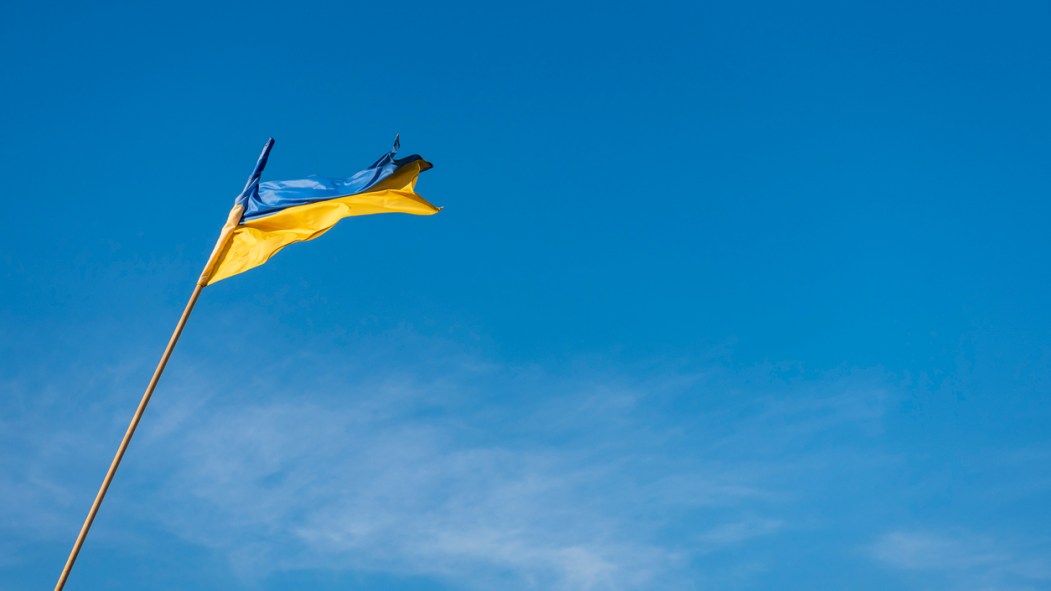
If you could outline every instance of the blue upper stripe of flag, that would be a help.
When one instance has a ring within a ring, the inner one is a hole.
[[[396,138],[392,149],[369,167],[347,178],[334,178],[312,175],[302,179],[251,183],[237,200],[246,207],[242,221],[264,216],[291,207],[364,192],[388,177],[404,165],[422,159],[418,154],[401,159],[394,158],[401,142]]]

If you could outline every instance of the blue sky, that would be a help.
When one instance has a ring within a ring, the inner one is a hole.
[[[351,219],[313,243],[291,247],[260,268],[206,289],[94,526],[67,589],[588,589],[894,589],[1051,590],[1051,265],[1051,171],[1051,8],[1044,2],[693,3],[476,5],[295,3],[68,6],[15,1],[0,8],[0,158],[7,222],[0,247],[0,589],[52,586],[106,467],[233,200],[268,135],[278,139],[264,178],[349,174],[370,164],[400,131],[404,150],[434,162],[417,189],[445,210],[431,218],[393,215]]]

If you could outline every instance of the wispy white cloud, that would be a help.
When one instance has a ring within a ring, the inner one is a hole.
[[[462,588],[551,589],[602,589],[695,588],[701,580],[717,581],[720,567],[740,574],[763,570],[760,558],[697,571],[696,560],[791,531],[793,517],[784,513],[789,498],[805,494],[806,474],[835,460],[807,442],[838,431],[878,432],[885,396],[874,379],[843,376],[788,385],[760,371],[741,377],[717,367],[649,371],[638,375],[592,366],[557,374],[495,363],[442,342],[411,341],[417,363],[403,363],[406,341],[399,338],[327,357],[261,362],[235,378],[223,363],[186,357],[164,380],[117,484],[136,493],[107,508],[106,516],[130,532],[140,525],[156,527],[227,558],[233,569],[249,581],[292,570],[360,571],[436,578]],[[78,489],[93,490],[126,420],[128,396],[103,396],[64,422],[64,440],[33,439],[26,430],[11,446],[32,458],[16,465],[18,488],[0,488],[4,499],[50,499],[30,508],[36,519],[62,525],[36,532],[65,542],[88,500],[71,493],[69,469]],[[119,371],[92,387],[96,391],[138,391],[133,372]],[[0,527],[9,538],[25,537],[26,524]],[[107,424],[107,440],[101,441],[92,425]],[[32,481],[30,466],[47,480]]]
[[[662,523],[653,510],[639,511],[630,505],[647,499],[633,497],[652,482],[631,482],[631,467],[642,460],[616,442],[602,441],[601,426],[606,420],[618,421],[625,408],[597,408],[593,401],[577,400],[589,413],[561,427],[535,421],[552,413],[543,403],[469,410],[455,399],[439,405],[423,399],[442,395],[422,383],[389,383],[382,376],[377,383],[361,385],[346,393],[344,384],[318,386],[300,395],[316,402],[294,402],[265,393],[257,402],[211,405],[207,419],[185,412],[186,422],[149,439],[151,456],[169,458],[156,467],[164,474],[157,489],[169,511],[165,525],[180,536],[230,553],[239,571],[261,576],[276,569],[312,568],[373,570],[441,577],[465,586],[570,589],[642,588],[674,573],[677,550],[653,540]],[[554,405],[565,408],[567,400],[561,397]],[[580,439],[574,429],[595,437]]]
[[[714,551],[746,542],[752,539],[773,534],[781,530],[785,524],[781,521],[774,519],[765,519],[750,517],[741,520],[723,524],[700,533],[697,538],[703,548],[708,548]]]
[[[1051,541],[1045,539],[1025,541],[1014,538],[1001,538],[977,534],[962,529],[947,533],[921,529],[902,529],[887,532],[878,537],[868,548],[869,555],[894,569],[937,576],[946,584],[958,589],[984,590],[988,589],[1013,590],[1044,588],[1051,582]]]

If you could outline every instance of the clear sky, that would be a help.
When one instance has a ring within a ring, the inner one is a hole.
[[[393,215],[349,219],[315,242],[290,247],[264,266],[206,289],[73,572],[68,589],[452,590],[1051,589],[1051,50],[1051,7],[1045,2],[767,2],[602,4],[202,2],[61,5],[13,0],[0,7],[0,157],[5,222],[0,252],[0,589],[42,589],[53,585],[103,474],[232,202],[268,135],[277,139],[264,179],[349,175],[376,160],[400,131],[404,154],[420,153],[436,165],[419,180],[418,192],[446,209],[433,218]]]

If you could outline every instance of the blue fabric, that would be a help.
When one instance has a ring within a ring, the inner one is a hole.
[[[258,188],[262,172],[268,161],[269,154],[275,142],[274,138],[269,138],[264,146],[251,175],[243,190],[235,200],[235,204],[245,206],[252,195],[258,194]]]
[[[400,138],[396,137],[392,149],[369,167],[347,178],[334,178],[312,175],[302,179],[279,181],[258,182],[261,167],[257,163],[257,170],[237,201],[246,208],[242,221],[261,217],[291,207],[364,192],[391,175],[403,165],[422,159],[418,154],[401,159],[394,158],[400,146]],[[265,166],[268,147],[259,161]]]

